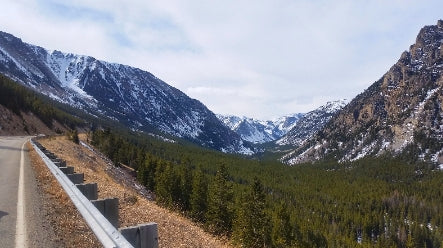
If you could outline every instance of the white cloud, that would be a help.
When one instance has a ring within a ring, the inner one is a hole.
[[[0,25],[4,31],[9,32],[27,41],[47,48],[88,55],[108,61],[132,65],[151,72],[165,81],[204,103],[213,111],[262,118],[269,118],[292,112],[305,112],[330,100],[353,97],[379,78],[413,42],[422,25],[432,25],[441,17],[442,1],[417,1],[409,0],[381,1],[322,0],[314,1],[301,0],[253,1],[205,1],[201,0],[185,1],[176,0],[164,1],[79,0],[67,1],[45,0],[7,0],[2,2],[3,13],[0,17]]]

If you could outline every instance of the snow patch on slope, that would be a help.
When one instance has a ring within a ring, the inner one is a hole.
[[[87,59],[91,57],[83,56],[76,56],[72,54],[65,54],[61,52],[57,51],[48,51],[47,60],[48,67],[51,69],[54,75],[59,81],[62,87],[69,88],[83,97],[91,100],[94,98],[87,94],[80,86],[80,81],[83,74],[87,67]]]

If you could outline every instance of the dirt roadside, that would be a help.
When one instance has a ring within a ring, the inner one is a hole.
[[[86,183],[95,181],[98,185],[98,192],[99,198],[118,197],[119,201],[120,227],[131,226],[151,222],[157,222],[159,231],[159,247],[232,247],[228,241],[220,239],[203,231],[198,225],[178,214],[158,206],[154,202],[149,200],[146,191],[140,190],[139,185],[124,173],[101,154],[87,145],[78,145],[68,140],[64,136],[40,139],[41,144],[61,158],[65,160],[69,166],[74,166],[76,173],[84,173]],[[41,177],[42,186],[49,195],[50,200],[56,203],[54,213],[54,223],[62,229],[69,230],[69,237],[63,237],[63,232],[55,230],[57,235],[61,235],[62,241],[66,243],[65,247],[72,247],[74,243],[78,247],[101,247],[85,222],[76,220],[81,219],[77,210],[70,211],[69,204],[74,207],[59,185],[52,185],[55,180],[47,169],[45,170],[36,165],[36,171],[44,171],[37,174]],[[37,156],[33,150],[29,153],[33,162],[39,164],[39,158],[32,158],[32,152]],[[86,137],[80,136],[84,142]],[[86,242],[79,246],[79,242]]]

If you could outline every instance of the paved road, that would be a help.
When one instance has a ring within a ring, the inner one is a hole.
[[[49,223],[45,219],[43,208],[42,194],[37,186],[35,179],[34,172],[30,165],[25,143],[30,137],[10,137],[0,136],[0,248],[17,247],[54,247],[51,242],[54,238]],[[22,171],[19,170],[22,166]]]

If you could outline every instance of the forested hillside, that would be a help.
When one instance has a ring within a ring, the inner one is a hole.
[[[24,134],[34,134],[39,131],[41,131],[37,122],[41,122],[45,126],[45,130],[51,130],[54,132],[62,132],[62,129],[72,129],[76,127],[85,125],[84,121],[65,112],[54,106],[54,101],[51,100],[19,84],[0,74],[0,105],[6,108],[3,110],[13,114],[8,115],[5,113],[0,120],[0,127],[5,128],[10,124],[22,126],[20,131]],[[27,124],[25,116],[29,114],[36,117],[33,121]],[[14,123],[14,119],[20,120],[20,123]]]
[[[108,129],[94,131],[89,137],[92,144],[104,152],[115,162],[129,165],[136,169],[138,179],[150,190],[154,191],[159,204],[181,212],[203,225],[210,232],[221,235],[227,235],[236,244],[246,247],[356,247],[359,243],[363,247],[441,247],[443,243],[443,204],[441,200],[443,195],[443,173],[438,167],[420,163],[409,163],[388,157],[368,158],[349,163],[326,162],[289,167],[281,164],[247,159],[190,146],[126,136],[119,136]]]

